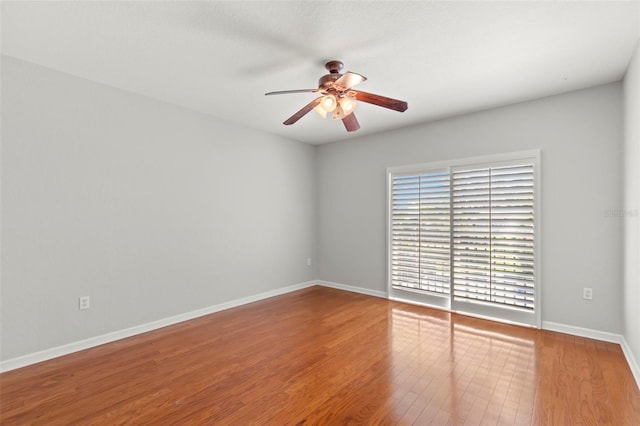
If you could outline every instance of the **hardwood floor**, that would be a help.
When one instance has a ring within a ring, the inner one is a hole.
[[[226,424],[381,424],[524,425],[533,424],[640,425],[640,393],[618,345],[556,333],[496,323],[322,287],[311,288],[235,308],[0,375],[0,424],[9,425]]]

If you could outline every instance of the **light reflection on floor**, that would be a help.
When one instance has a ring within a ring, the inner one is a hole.
[[[536,379],[536,354],[533,330],[493,323],[442,311],[427,310],[405,305],[391,308],[390,339],[392,346],[391,367],[393,388],[391,397],[394,401],[394,418],[401,423],[418,420],[438,423],[438,419],[456,424],[480,422],[484,418],[499,418],[512,425],[518,419],[531,419],[535,401]]]

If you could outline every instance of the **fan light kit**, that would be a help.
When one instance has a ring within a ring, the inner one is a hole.
[[[397,111],[404,112],[408,106],[406,102],[352,89],[352,87],[366,80],[364,76],[348,71],[343,74],[339,73],[343,67],[343,62],[335,60],[327,62],[325,66],[329,73],[319,78],[318,89],[303,89],[269,92],[264,95],[299,93],[319,93],[323,95],[316,98],[285,121],[283,125],[290,125],[296,122],[313,109],[324,119],[331,112],[333,120],[342,120],[346,130],[350,132],[358,130],[361,126],[353,113],[357,105],[357,100]]]

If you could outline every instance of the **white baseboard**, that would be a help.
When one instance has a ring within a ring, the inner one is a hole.
[[[373,296],[383,298],[387,298],[388,296],[386,292],[374,290],[369,289],[360,287],[353,286],[337,283],[326,281],[321,281],[319,280],[315,282],[318,285],[353,292]]]
[[[640,389],[640,368],[637,361],[638,358],[635,357],[625,338],[623,336],[621,344],[621,347],[625,357],[634,377],[637,385]]]
[[[623,337],[619,334],[606,332],[595,330],[546,321],[542,321],[542,329],[552,331],[588,338],[613,343],[621,344]]]
[[[309,281],[273,290],[215,305],[155,321],[102,335],[63,345],[0,362],[0,372],[5,372],[62,356],[140,334],[217,312],[298,290],[315,285],[317,281]]]

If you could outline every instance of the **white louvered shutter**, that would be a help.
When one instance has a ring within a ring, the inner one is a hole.
[[[533,311],[535,307],[534,274],[534,174],[533,165],[511,165],[507,166],[454,170],[452,175],[453,185],[453,253],[454,299],[485,302]]]
[[[419,289],[420,283],[420,207],[419,203],[420,197],[420,175],[408,175],[406,176],[394,176],[392,182],[391,219],[391,282],[392,286],[414,289]]]
[[[450,181],[448,172],[434,172],[419,174],[392,176],[391,221],[391,284],[395,287],[448,295],[450,291],[450,196],[449,191]]]

